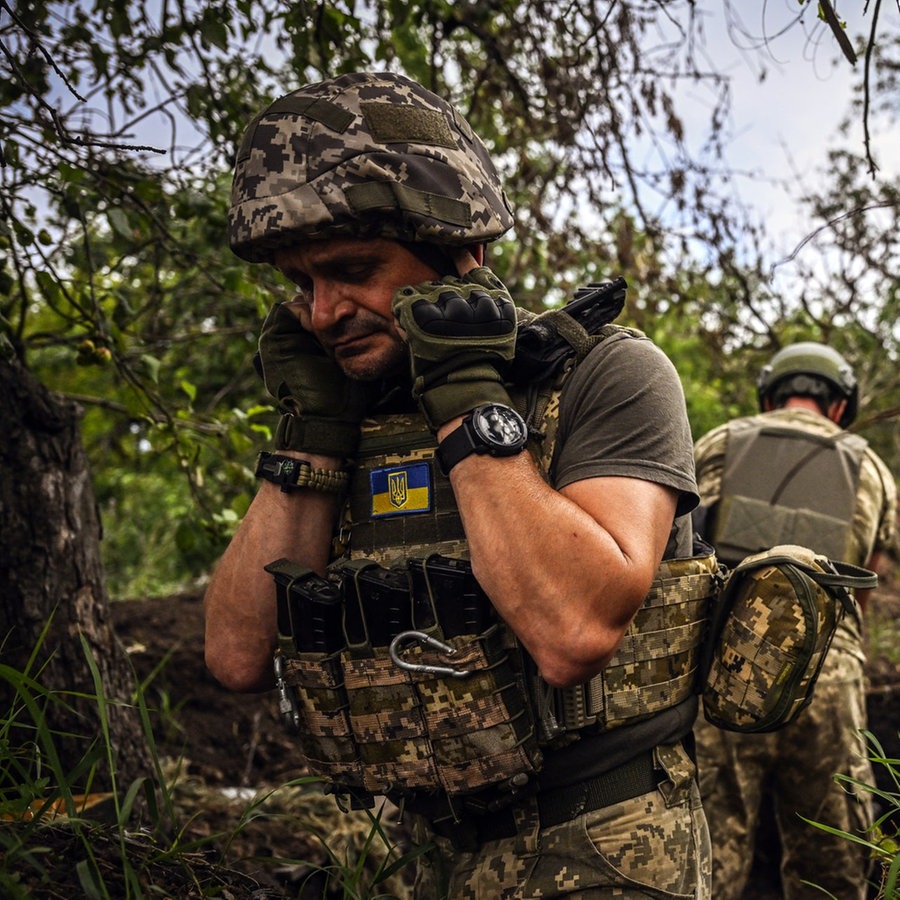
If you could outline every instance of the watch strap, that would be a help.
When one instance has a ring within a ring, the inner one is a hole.
[[[350,477],[346,471],[318,468],[313,468],[308,461],[264,451],[260,451],[255,474],[257,478],[261,478],[279,486],[283,492],[307,489],[328,493],[341,493],[347,486]]]
[[[471,414],[463,419],[462,423],[442,440],[435,451],[435,455],[441,470],[445,476],[449,475],[452,468],[461,461],[478,450],[471,431]]]
[[[436,451],[436,457],[444,476],[448,475],[452,468],[472,453],[485,454],[495,457],[504,457],[516,455],[525,449],[527,440],[527,429],[524,421],[515,409],[505,404],[493,404],[489,403],[477,407],[464,417],[460,425],[446,436],[440,443]],[[479,431],[478,419],[490,413],[497,414],[513,418],[520,433],[519,439],[511,443],[490,440]]]

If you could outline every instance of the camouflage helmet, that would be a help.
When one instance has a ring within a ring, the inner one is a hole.
[[[852,368],[840,354],[829,346],[814,342],[801,342],[789,346],[777,352],[769,363],[762,370],[757,381],[757,393],[760,409],[765,409],[765,401],[772,398],[778,387],[791,380],[791,393],[815,395],[814,379],[827,383],[830,391],[848,402],[839,424],[843,427],[850,425],[856,417],[858,406],[858,384]],[[805,386],[804,382],[795,376],[808,376],[809,386]]]
[[[301,241],[332,237],[386,237],[409,242],[425,242],[458,246],[494,240],[513,226],[510,208],[487,150],[458,112],[448,103],[405,76],[388,73],[354,73],[302,87],[271,104],[252,121],[244,134],[236,159],[228,226],[229,245],[238,256],[252,262],[271,261],[272,250]]]

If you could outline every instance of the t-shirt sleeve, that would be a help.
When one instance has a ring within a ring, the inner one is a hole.
[[[693,446],[682,386],[674,365],[649,339],[622,332],[608,337],[590,352],[564,386],[560,401],[560,425],[556,456],[553,467],[553,480],[557,489],[580,480],[596,477],[631,477],[665,485],[679,492],[677,515],[685,515],[696,506],[699,499],[694,475]]]

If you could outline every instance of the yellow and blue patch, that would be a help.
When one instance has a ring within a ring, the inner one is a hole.
[[[370,474],[370,481],[372,497],[372,518],[379,517],[424,512],[430,511],[432,506],[432,490],[430,466],[426,461],[399,466],[373,470]]]

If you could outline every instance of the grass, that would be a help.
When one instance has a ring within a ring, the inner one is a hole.
[[[873,900],[900,900],[900,832],[897,827],[900,822],[900,760],[887,757],[880,742],[870,731],[864,730],[862,734],[868,748],[868,757],[873,766],[883,767],[894,789],[880,788],[842,774],[835,775],[835,781],[846,786],[848,790],[858,793],[869,793],[880,802],[880,808],[884,810],[869,831],[864,835],[853,834],[821,823],[805,819],[810,824],[823,831],[864,847],[868,850],[875,864],[874,881],[871,886],[877,891]]]
[[[6,900],[83,897],[87,900],[135,900],[173,896],[183,900],[207,897],[338,897],[350,900],[408,896],[408,866],[418,851],[401,852],[377,813],[363,812],[335,830],[334,801],[322,793],[318,779],[306,777],[262,790],[237,805],[187,777],[178,761],[160,759],[151,721],[163,711],[146,703],[150,678],[134,686],[133,698],[152,761],[150,772],[129,784],[119,784],[109,720],[112,705],[85,640],[81,643],[94,683],[90,698],[100,724],[97,735],[85,735],[85,750],[79,759],[67,762],[58,748],[60,736],[50,726],[57,704],[69,706],[73,697],[47,690],[30,663],[23,672],[0,663],[0,676],[12,689],[13,702],[0,720],[0,895]],[[260,881],[235,867],[249,864],[272,885],[281,883],[277,874],[292,870],[307,873],[280,892],[260,892]],[[293,847],[307,851],[307,858],[286,853],[269,834],[284,833]],[[90,790],[100,780],[112,785],[112,790],[99,794]],[[220,829],[208,828],[218,806]],[[276,852],[259,854],[260,845]]]

